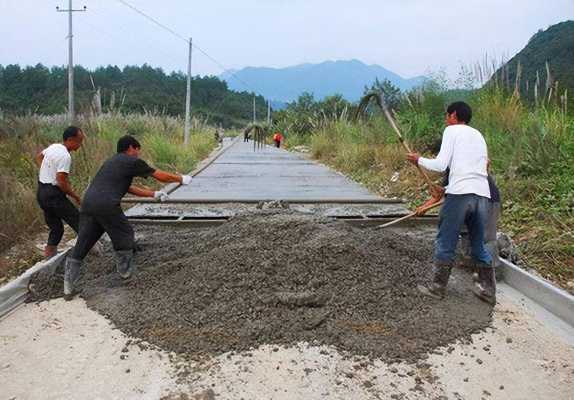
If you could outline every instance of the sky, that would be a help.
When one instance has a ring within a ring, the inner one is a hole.
[[[193,42],[209,56],[194,49],[192,65],[194,75],[219,75],[226,69],[238,69],[249,66],[283,67],[304,63],[315,63],[331,60],[357,59],[369,64],[378,64],[406,78],[443,70],[454,80],[461,65],[469,66],[487,57],[492,60],[508,59],[524,47],[534,33],[555,23],[574,18],[574,0],[345,0],[162,0],[74,0],[73,8],[87,7],[87,11],[74,13],[74,62],[89,68],[110,64],[119,66],[148,64],[169,71],[187,69],[187,43],[182,39],[193,36]],[[40,63],[50,66],[67,64],[67,13],[56,12],[56,6],[67,9],[69,0],[0,0],[0,64],[34,65]],[[125,4],[126,2],[169,27],[177,36],[157,26]]]

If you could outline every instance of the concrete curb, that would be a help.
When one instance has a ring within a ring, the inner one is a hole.
[[[502,258],[499,259],[504,267],[503,274],[505,283],[517,290],[574,328],[574,296],[559,288],[547,281],[530,273],[508,261]]]
[[[53,272],[64,260],[70,248],[59,253],[48,260],[44,260],[37,263],[26,271],[21,275],[0,288],[0,319],[2,318],[24,302],[28,293],[28,287],[31,277],[37,272],[48,269]]]

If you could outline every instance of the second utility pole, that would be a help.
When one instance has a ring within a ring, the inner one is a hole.
[[[185,116],[184,137],[184,143],[186,146],[189,142],[190,130],[190,123],[191,101],[191,73],[192,51],[192,37],[189,40],[189,55],[188,60],[187,79],[187,83],[186,106]]]
[[[58,12],[68,12],[68,26],[69,30],[68,35],[69,54],[68,67],[68,113],[69,123],[73,124],[75,119],[74,98],[74,76],[73,53],[73,37],[72,16],[73,12],[86,11],[86,5],[80,10],[74,10],[72,7],[72,0],[69,0],[69,5],[68,10],[60,10],[58,6],[56,8]]]

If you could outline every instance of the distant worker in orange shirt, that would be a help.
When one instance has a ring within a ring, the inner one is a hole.
[[[281,142],[283,141],[283,137],[281,133],[280,132],[276,132],[273,137],[273,141],[274,141],[277,148],[280,148]]]

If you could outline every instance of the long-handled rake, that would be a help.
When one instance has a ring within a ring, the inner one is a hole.
[[[399,141],[403,147],[408,153],[412,153],[412,151],[402,134],[390,112],[385,101],[382,93],[372,92],[366,95],[362,98],[355,115],[356,118],[365,111],[372,99],[374,99],[398,137]],[[420,166],[416,165],[416,166],[428,185],[431,192],[436,186],[432,181],[428,175]]]

